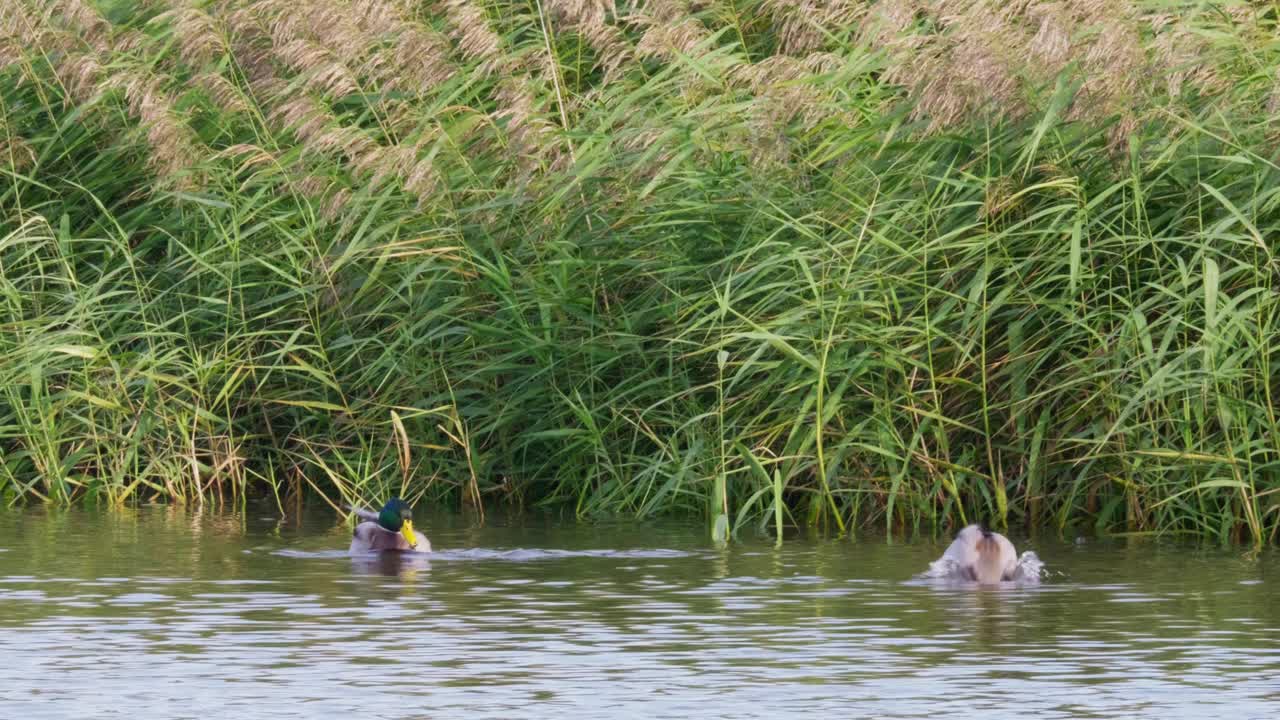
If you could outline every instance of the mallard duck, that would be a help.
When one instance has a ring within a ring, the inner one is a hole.
[[[951,560],[954,568],[965,579],[983,584],[993,584],[1014,579],[1018,570],[1018,558],[1013,544],[1004,536],[974,524],[963,528],[944,553],[943,558]]]
[[[363,520],[354,530],[349,552],[353,554],[387,550],[408,551],[423,553],[431,552],[430,541],[424,536],[417,536],[413,530],[411,510],[401,498],[393,497],[376,513],[370,510],[349,506],[352,511]]]

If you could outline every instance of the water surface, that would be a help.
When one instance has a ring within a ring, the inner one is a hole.
[[[716,550],[698,524],[582,524],[546,517],[492,518],[482,526],[462,516],[414,514],[439,552],[429,558],[350,558],[343,552],[350,534],[329,511],[282,522],[268,510],[218,514],[156,508],[106,513],[32,510],[0,512],[0,718],[339,718],[357,714],[388,718],[607,716],[611,718],[769,717],[819,713],[843,717],[912,718],[951,716],[1070,718],[1280,717],[1280,556],[1146,540],[1071,542],[1013,536],[1019,550],[1035,549],[1049,570],[1040,586],[973,591],[914,581],[950,540],[794,539],[778,550],[763,538]]]

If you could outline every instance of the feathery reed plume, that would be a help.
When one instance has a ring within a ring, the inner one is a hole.
[[[773,21],[777,34],[780,52],[787,55],[801,56],[817,51],[826,44],[828,35],[837,35],[855,24],[866,11],[866,5],[852,0],[763,0],[761,6]]]
[[[0,167],[7,167],[10,171],[19,172],[35,164],[37,158],[34,150],[21,136],[17,135],[13,128],[7,123],[4,117],[0,115]]]
[[[179,49],[179,57],[186,63],[198,69],[209,68],[193,75],[190,81],[202,90],[216,106],[233,113],[247,113],[250,108],[244,97],[242,89],[211,66],[219,59],[230,56],[229,32],[224,18],[211,15],[187,0],[179,0],[179,5],[157,16],[150,22],[154,24],[168,24]],[[241,63],[247,58],[237,58]]]
[[[710,35],[703,23],[691,14],[690,6],[683,0],[651,0],[644,5],[643,9],[631,17],[632,22],[641,27],[647,28],[637,44],[636,52],[640,57],[669,58],[675,54],[694,55],[697,47],[708,39]]]
[[[175,111],[173,101],[163,89],[164,79],[152,73],[146,66],[117,62],[108,68],[102,58],[120,58],[109,24],[90,6],[80,0],[55,0],[46,7],[46,13],[56,13],[67,30],[54,30],[51,23],[34,40],[44,43],[42,49],[54,57],[53,68],[55,75],[66,89],[69,100],[84,103],[104,92],[118,89],[123,93],[129,114],[139,121],[149,148],[147,162],[162,181],[174,181],[179,187],[191,187],[199,181],[194,167],[203,154],[191,130]]]
[[[519,61],[501,54],[501,39],[490,27],[485,13],[470,0],[445,0],[443,7],[450,31],[464,57],[479,62],[481,72],[486,74],[495,73],[499,75],[493,95],[497,107],[491,116],[505,120],[507,132],[513,145],[512,152],[518,163],[527,171],[542,152],[539,145],[542,134],[548,127],[546,122],[535,115],[536,102],[530,87],[532,79],[521,67]]]
[[[340,123],[324,105],[307,95],[299,94],[282,101],[277,100],[281,93],[268,91],[269,95],[275,95],[269,102],[274,105],[268,118],[280,126],[292,130],[309,151],[328,156],[345,156],[348,161],[357,162],[368,155],[377,144],[362,130]]]
[[[284,167],[277,157],[269,151],[257,145],[246,143],[239,143],[227,147],[216,153],[215,157],[219,159],[228,158],[235,158],[240,159],[237,168],[237,172],[248,172],[259,167],[272,168],[280,168]]]
[[[285,65],[296,71],[302,77],[307,88],[328,98],[337,98],[356,93],[359,89],[358,83],[346,66],[323,44],[302,38],[295,38],[277,46],[276,53]]]
[[[196,67],[203,67],[211,64],[218,58],[225,56],[229,50],[221,24],[203,10],[195,5],[184,3],[152,19],[153,23],[168,22],[179,45],[179,54],[183,61]]]
[[[177,116],[172,98],[162,89],[160,78],[139,72],[117,74],[108,84],[123,89],[130,112],[138,118],[145,131],[151,153],[148,160],[160,176],[177,179],[182,187],[193,187],[196,183],[191,170],[204,154],[189,126]]]
[[[21,45],[16,38],[12,36],[0,35],[0,70],[4,70],[7,66],[19,62],[22,58],[24,53]],[[4,18],[0,15],[0,23],[6,22]]]
[[[984,115],[1022,116],[1031,110],[1026,101],[1032,89],[1044,86],[1075,64],[1082,83],[1065,115],[1070,120],[1121,117],[1117,130],[1123,136],[1136,127],[1134,100],[1152,95],[1147,88],[1163,81],[1165,92],[1176,97],[1188,82],[1208,92],[1221,89],[1204,40],[1184,30],[1166,15],[1144,13],[1137,4],[1123,0],[1064,0],[1041,3],[1019,3],[996,8],[976,0],[939,0],[927,4],[909,0],[889,0],[875,4],[862,22],[862,37],[889,54],[885,79],[907,88],[916,102],[914,114],[936,129]],[[1155,42],[1144,45],[1143,37],[1154,33]]]
[[[810,129],[833,115],[828,108],[833,96],[832,88],[826,87],[821,91],[815,78],[832,72],[843,65],[841,57],[828,53],[812,53],[801,59],[778,54],[757,63],[745,63],[733,68],[729,74],[730,80],[751,90],[758,98],[756,105],[764,110],[772,125],[784,125],[800,117],[803,129]]]
[[[192,77],[192,83],[201,88],[216,105],[225,110],[237,113],[246,113],[250,111],[250,107],[244,98],[243,91],[229,79],[219,73],[210,71],[198,74]]]
[[[600,2],[589,0],[546,0],[544,4],[551,16],[568,30],[578,33],[597,53],[597,63],[605,73],[606,83],[622,67],[632,62],[632,48],[621,30],[609,23],[609,17],[616,17],[617,11],[613,2],[606,1]]]
[[[137,30],[129,28],[113,31],[110,47],[112,52],[125,54],[130,53],[140,53],[151,41],[147,35]]]
[[[1209,93],[1217,93],[1226,89],[1226,84],[1211,58],[1210,45],[1203,34],[1193,31],[1184,18],[1160,14],[1151,16],[1148,20],[1156,36],[1153,44],[1156,64],[1163,68],[1162,74],[1166,80],[1166,90],[1171,97],[1178,97],[1188,85]],[[1234,18],[1241,17],[1246,24],[1254,25],[1256,21],[1251,14],[1239,15],[1233,11],[1230,15]],[[1250,13],[1249,8],[1238,8],[1241,12]]]
[[[46,17],[57,16],[80,31],[82,40],[100,52],[111,50],[111,26],[92,5],[85,0],[51,0],[45,4]]]
[[[344,159],[356,175],[375,187],[393,177],[400,179],[406,191],[416,194],[423,203],[429,199],[424,191],[428,187],[434,189],[436,176],[428,161],[417,159],[417,146],[381,145],[362,129],[341,123],[326,106],[306,93],[293,93],[289,84],[277,75],[269,62],[253,63],[248,76],[250,86],[267,112],[267,119],[276,126],[292,131],[307,152],[326,157]],[[278,28],[290,28],[284,34],[298,39],[313,34],[303,15],[289,21],[282,21],[279,14],[267,16],[241,13],[227,19],[234,33],[244,45],[271,41],[265,36],[264,19]],[[237,57],[247,52],[236,45]]]
[[[0,53],[13,52],[17,46],[10,47],[8,43],[15,43],[27,27],[26,13],[20,4],[21,0],[0,0]],[[8,55],[0,55],[1,58]]]
[[[306,88],[328,98],[338,98],[357,92],[360,85],[339,54],[353,45],[350,38],[326,42],[316,37],[315,28],[343,27],[342,18],[332,7],[307,3],[291,3],[284,0],[263,0],[248,7],[260,33],[269,38],[274,57],[301,77]],[[237,16],[234,21],[244,26],[248,19]]]
[[[838,120],[851,125],[855,122],[832,107],[836,104],[833,84],[820,82],[819,78],[838,69],[844,63],[840,57],[827,53],[812,53],[801,59],[778,54],[757,63],[743,63],[730,70],[728,77],[731,82],[749,89],[756,98],[752,105],[750,151],[757,165],[778,164],[786,160],[788,154],[785,128],[797,120],[801,130],[810,130],[825,121]]]
[[[498,83],[494,95],[498,108],[493,117],[507,120],[508,129],[517,145],[523,148],[532,148],[538,144],[538,137],[548,129],[545,123],[535,118],[534,99],[524,80],[518,77],[504,77]]]
[[[375,67],[383,68],[379,76],[384,87],[421,94],[451,79],[457,72],[457,68],[448,58],[449,48],[447,42],[440,36],[407,25],[395,34],[395,46],[383,54],[389,60]]]
[[[491,28],[484,11],[469,0],[444,0],[442,7],[448,23],[450,33],[458,44],[459,50],[469,60],[480,61],[487,72],[502,66],[504,59],[500,56],[501,39]]]
[[[67,50],[60,55],[53,66],[54,74],[65,89],[68,99],[79,104],[87,103],[105,89],[105,81],[106,73],[95,52],[89,51]]]
[[[367,77],[385,91],[393,89],[420,95],[453,77],[458,71],[449,59],[450,50],[446,39],[437,33],[404,19],[393,6],[377,0],[357,0],[352,3],[303,2],[292,6],[309,36],[333,51],[354,73]]]

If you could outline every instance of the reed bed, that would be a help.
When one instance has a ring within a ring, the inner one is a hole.
[[[1254,3],[917,0],[603,0],[339,0],[335,2],[0,0],[0,492],[7,502],[229,502],[260,493],[368,501],[393,492],[430,505],[567,504],[584,516],[701,513],[718,536],[810,525],[834,530],[938,528],[964,523],[1183,534],[1264,545],[1280,533],[1278,274],[1280,53],[1275,9]]]

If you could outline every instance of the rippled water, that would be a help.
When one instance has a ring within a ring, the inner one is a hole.
[[[1235,720],[1280,716],[1280,557],[1272,550],[1253,557],[1242,551],[1135,540],[1073,544],[1013,537],[1020,550],[1035,549],[1050,573],[1040,585],[975,591],[913,580],[949,541],[793,540],[777,551],[764,539],[715,550],[700,525],[584,525],[536,517],[489,521],[483,528],[459,516],[416,516],[440,553],[426,558],[353,559],[343,554],[349,535],[331,513],[313,512],[302,522],[280,522],[265,511],[211,516],[160,508],[102,514],[32,510],[0,514],[0,717],[7,718],[337,718],[551,717],[570,712],[614,718],[765,717],[814,713],[844,717],[1231,717]]]

